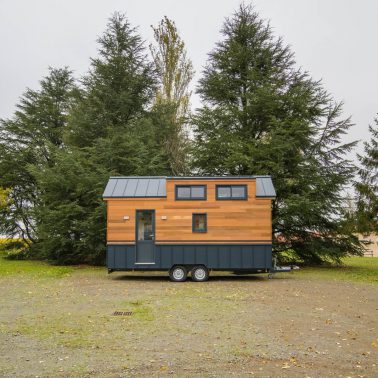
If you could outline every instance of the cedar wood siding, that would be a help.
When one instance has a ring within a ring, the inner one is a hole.
[[[241,179],[188,179],[182,180],[175,178],[170,178],[166,180],[167,198],[107,198],[107,243],[112,244],[135,244],[135,223],[136,210],[155,210],[156,219],[155,244],[225,244],[229,243],[246,244],[261,243],[270,244],[272,240],[271,198],[256,198],[256,182],[255,178]],[[248,185],[248,200],[216,200],[216,185],[243,185]],[[175,200],[175,185],[207,185],[207,200]],[[192,213],[207,213],[207,233],[192,233]],[[129,220],[123,220],[124,215],[129,215]],[[162,220],[161,216],[166,216],[167,220]]]

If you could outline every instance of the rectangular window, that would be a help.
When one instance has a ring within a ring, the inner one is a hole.
[[[206,200],[206,185],[176,185],[175,190],[175,194],[176,200]]]
[[[193,213],[192,216],[192,231],[195,232],[203,232],[201,233],[207,232],[207,214],[205,213]]]
[[[247,200],[248,197],[247,192],[247,185],[217,185],[216,188],[216,199],[219,200]]]
[[[177,187],[176,198],[177,199],[190,199],[191,195],[191,188],[189,187]]]

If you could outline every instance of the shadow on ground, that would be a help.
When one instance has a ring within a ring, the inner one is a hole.
[[[123,275],[111,276],[109,278],[116,281],[155,281],[164,282],[169,281],[168,275],[164,274],[159,275],[155,274],[148,275],[142,274],[121,274]],[[242,281],[259,281],[257,282],[265,281],[269,281],[267,275],[215,275],[209,277],[209,282]],[[285,279],[285,276],[277,276],[273,278],[275,280],[280,279]],[[190,277],[188,277],[188,281],[192,281]]]

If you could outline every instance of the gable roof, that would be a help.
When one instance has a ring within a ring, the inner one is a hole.
[[[153,198],[166,197],[166,180],[182,180],[205,179],[211,180],[222,179],[256,179],[256,197],[261,198],[273,198],[277,196],[270,176],[195,176],[189,177],[178,176],[174,177],[160,176],[117,176],[115,177],[110,177],[104,192],[102,198]]]

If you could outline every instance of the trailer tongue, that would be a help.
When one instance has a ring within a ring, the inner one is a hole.
[[[271,272],[273,273],[290,272],[294,269],[290,266],[275,266],[272,270]]]
[[[293,270],[298,270],[299,268],[299,267],[295,265],[285,266],[278,266],[276,263],[276,259],[274,259],[273,269],[271,269],[268,275],[269,280],[270,279],[273,278],[274,274],[277,273],[284,273],[293,272]]]

